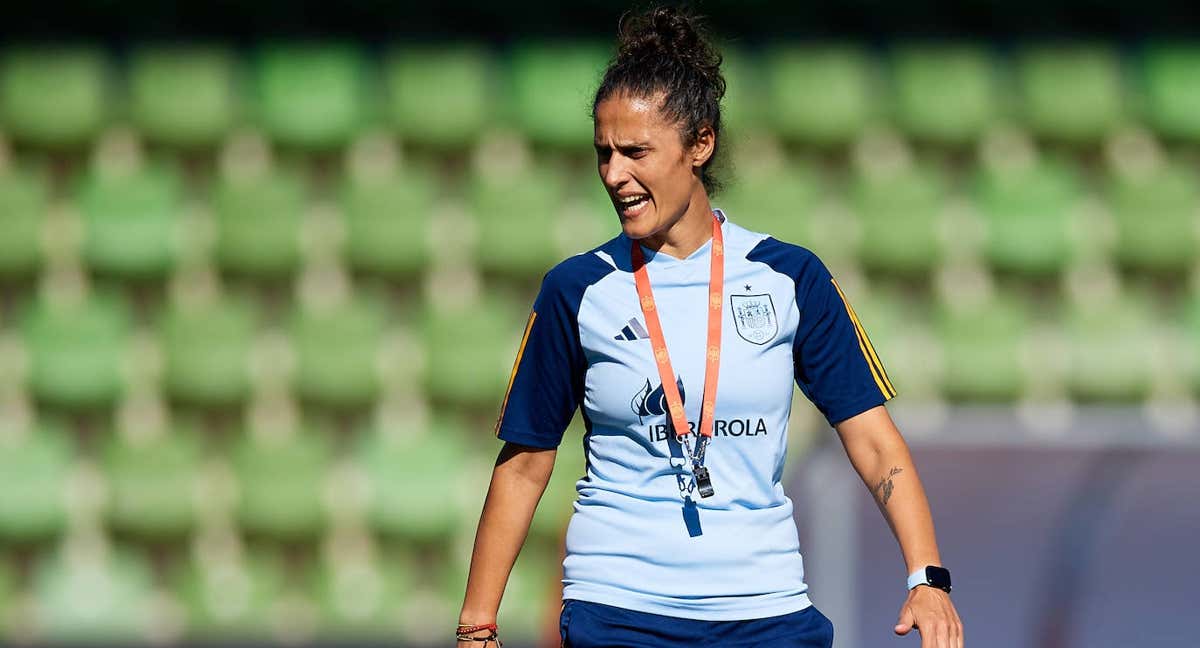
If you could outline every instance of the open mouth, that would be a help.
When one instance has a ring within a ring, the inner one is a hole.
[[[619,213],[624,217],[628,218],[637,216],[644,211],[649,200],[648,194],[636,194],[638,195],[624,196],[617,197],[615,202]]]

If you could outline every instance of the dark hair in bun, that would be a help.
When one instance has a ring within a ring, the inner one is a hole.
[[[715,193],[722,185],[713,175],[712,169],[719,147],[721,126],[720,103],[727,87],[720,71],[721,55],[709,42],[699,18],[674,7],[658,7],[640,14],[622,16],[618,31],[618,53],[608,66],[594,99],[592,113],[594,120],[598,104],[615,94],[624,93],[639,97],[650,97],[662,91],[664,98],[660,108],[664,117],[677,124],[685,147],[694,144],[699,130],[704,125],[711,127],[717,139],[713,154],[701,169],[701,181],[710,193]]]

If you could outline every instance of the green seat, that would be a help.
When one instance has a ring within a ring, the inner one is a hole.
[[[1108,200],[1117,228],[1116,258],[1125,267],[1151,272],[1184,272],[1196,262],[1197,250],[1196,214],[1200,204],[1200,180],[1192,166],[1164,165],[1141,174],[1133,173],[1118,175],[1108,183]]]
[[[524,317],[520,313],[521,306],[496,300],[488,300],[461,310],[426,308],[423,321],[427,366],[425,374],[427,392],[436,400],[466,406],[495,407],[502,400],[523,330]]]
[[[1076,399],[1084,401],[1131,402],[1140,401],[1149,395],[1153,370],[1146,351],[1146,338],[1155,331],[1158,319],[1148,299],[1135,293],[1089,303],[1074,303],[1069,307],[1065,321],[1066,336],[1070,343],[1069,389]]]
[[[975,304],[965,299],[939,305],[936,321],[937,332],[943,348],[945,361],[942,391],[949,399],[958,401],[1007,403],[1016,401],[1026,387],[1025,370],[1022,364],[1022,347],[1030,330],[1030,314],[1025,304],[1016,295],[1000,294],[988,299],[980,299]]]
[[[89,265],[100,273],[127,279],[161,279],[174,267],[177,248],[177,232],[181,207],[181,188],[179,178],[167,167],[151,167],[127,173],[98,168],[84,178],[78,191],[78,200],[85,229],[84,254]]]
[[[331,559],[327,552],[324,559],[314,566],[310,578],[313,595],[321,614],[321,635],[332,640],[356,639],[365,641],[390,639],[395,640],[403,631],[402,614],[408,593],[415,584],[415,575],[407,562],[354,555]]]
[[[390,119],[403,139],[419,144],[444,149],[462,149],[474,143],[490,119],[495,97],[494,76],[488,51],[476,45],[460,44],[436,46],[407,46],[393,50],[383,63]]]
[[[1156,132],[1166,137],[1194,142],[1200,140],[1200,79],[1196,74],[1200,61],[1200,44],[1193,42],[1159,42],[1148,47],[1140,61],[1145,93],[1145,112]]]
[[[49,202],[47,180],[41,169],[11,169],[0,173],[0,226],[5,234],[0,237],[0,278],[27,278],[36,273],[42,261],[42,228]]]
[[[720,146],[737,146],[743,135],[767,127],[763,82],[760,65],[757,57],[736,46],[721,46],[722,58],[721,69],[726,82],[726,93],[721,103],[721,114],[725,131],[733,136],[726,139]]]
[[[939,347],[931,318],[934,309],[927,295],[922,292],[906,291],[883,282],[870,285],[869,291],[856,290],[846,295],[881,362],[891,383],[906,403],[910,398],[918,401],[935,399],[940,396],[941,365],[930,358],[938,356]],[[844,286],[844,291],[852,288]]]
[[[360,296],[344,304],[321,308],[312,307],[299,310],[292,315],[290,325],[293,347],[296,352],[295,388],[303,399],[326,406],[349,408],[366,406],[374,400],[380,388],[380,378],[377,360],[387,317],[386,304],[366,296]]]
[[[244,556],[224,556],[204,561],[195,556],[181,568],[175,570],[170,576],[171,586],[186,611],[189,638],[196,640],[266,639],[273,631],[273,606],[285,590],[286,572],[283,562],[276,555],[260,552],[252,552]]]
[[[591,115],[592,101],[611,52],[605,47],[580,42],[576,43],[525,43],[515,48],[510,57],[510,92],[512,114],[519,128],[533,142],[551,147],[580,151],[591,150],[593,138]]]
[[[1083,197],[1077,176],[1072,168],[1064,164],[1038,160],[1030,164],[1011,167],[981,167],[973,187],[978,208],[987,228],[984,250],[990,264],[1000,270],[1030,277],[1048,277],[1060,273],[1071,260],[1075,252],[1071,239],[1071,216]]]
[[[129,65],[130,113],[140,132],[152,140],[180,147],[214,146],[230,131],[239,116],[235,92],[236,63],[232,53],[222,49],[208,47],[163,46],[141,48],[132,55]]]
[[[59,407],[85,409],[109,405],[122,394],[124,386],[122,367],[130,326],[130,316],[126,304],[114,294],[95,294],[78,303],[62,303],[44,298],[35,303],[23,318],[23,333],[30,356],[29,387],[38,399]]]
[[[916,138],[946,145],[966,145],[977,139],[998,115],[998,98],[994,75],[994,63],[986,50],[976,46],[961,44],[913,44],[898,47],[891,60],[891,71],[894,82],[896,119],[903,129]]]
[[[401,175],[376,178],[348,178],[342,190],[342,202],[346,234],[345,243],[346,259],[353,268],[362,272],[397,278],[408,278],[420,274],[431,259],[429,228],[432,208],[437,195],[436,179],[423,170],[406,168]]]
[[[463,477],[463,463],[470,449],[465,442],[467,435],[461,426],[447,420],[439,420],[430,425],[428,429],[390,429],[377,424],[361,433],[352,452],[354,460],[371,485],[371,495],[368,515],[372,528],[381,534],[423,544],[438,544],[461,531],[466,518],[463,502],[455,496]],[[439,493],[438,497],[429,497],[429,493]]]
[[[124,432],[111,435],[104,445],[102,459],[109,486],[109,504],[108,519],[113,529],[139,537],[156,540],[184,538],[192,529],[196,518],[195,490],[203,459],[202,445],[194,430],[177,426],[169,430],[146,438],[139,438],[137,433]]]
[[[910,166],[875,175],[862,173],[853,181],[850,197],[863,229],[858,254],[863,266],[880,272],[910,275],[929,272],[940,262],[943,255],[938,226],[946,197],[945,179],[931,168]]]
[[[262,125],[271,138],[285,145],[309,149],[330,149],[348,142],[360,128],[366,118],[364,62],[357,50],[349,46],[318,44],[279,44],[264,48],[257,58],[254,77],[258,103],[258,115]]]
[[[789,140],[826,146],[844,144],[853,139],[876,117],[874,89],[876,83],[868,54],[854,45],[840,44],[819,45],[778,45],[767,49],[764,62],[768,101],[772,112],[767,116],[778,135]]]
[[[1093,143],[1114,131],[1126,117],[1119,58],[1112,49],[1101,45],[1039,45],[1026,48],[1017,55],[1016,73],[1019,92],[1024,104],[1025,119],[1032,130],[1040,136],[1072,143]]]
[[[300,230],[306,204],[305,189],[299,176],[293,173],[277,170],[257,178],[225,178],[215,191],[214,204],[217,227],[216,257],[223,269],[234,273],[258,278],[279,279],[290,275],[300,263]]]
[[[232,450],[232,463],[238,479],[240,496],[238,517],[243,529],[250,533],[285,540],[312,539],[325,528],[324,492],[326,479],[330,467],[331,451],[329,441],[320,432],[304,429],[291,433],[250,433],[239,437]]]
[[[810,222],[812,214],[819,206],[825,190],[823,179],[817,169],[809,165],[756,166],[742,163],[738,167],[738,175],[726,191],[716,199],[716,205],[727,212],[731,221],[750,230],[769,234],[779,240],[799,245],[811,246]]]
[[[9,50],[0,61],[0,126],[16,140],[44,147],[79,146],[94,137],[107,120],[109,108],[107,65],[104,55],[98,50],[82,47],[41,47]]]
[[[58,536],[66,526],[66,484],[72,472],[76,449],[73,439],[62,426],[42,420],[23,435],[5,435],[0,438],[0,537],[7,543],[18,543],[46,541]]]
[[[209,406],[231,406],[245,401],[250,391],[249,359],[258,320],[257,308],[247,300],[226,297],[211,302],[192,304],[173,303],[162,317],[160,325],[164,354],[163,384],[171,397],[183,402]]]
[[[153,574],[150,566],[143,556],[122,550],[99,552],[91,548],[73,550],[65,548],[39,559],[34,568],[32,594],[35,601],[40,640],[52,645],[88,643],[93,645],[115,643],[142,643],[148,639],[153,581]],[[70,555],[75,550],[85,555]]]
[[[557,214],[566,198],[568,181],[565,172],[557,167],[542,166],[522,172],[481,174],[475,176],[469,190],[471,208],[479,225],[479,245],[477,256],[479,267],[486,271],[515,277],[536,278],[544,274],[564,256],[559,243]]]

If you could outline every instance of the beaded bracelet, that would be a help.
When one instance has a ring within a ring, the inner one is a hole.
[[[459,641],[483,642],[483,648],[487,648],[487,642],[495,641],[497,648],[502,648],[503,644],[499,638],[496,624],[490,624],[471,625],[463,624],[459,624],[456,631],[456,639]],[[476,637],[470,636],[471,633],[476,632],[481,630],[489,630],[491,634],[481,637]]]

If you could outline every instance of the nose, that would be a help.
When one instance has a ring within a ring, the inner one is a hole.
[[[618,189],[630,179],[628,164],[626,159],[618,153],[614,152],[607,156],[607,159],[598,161],[598,166],[600,177],[607,188],[614,191]]]

